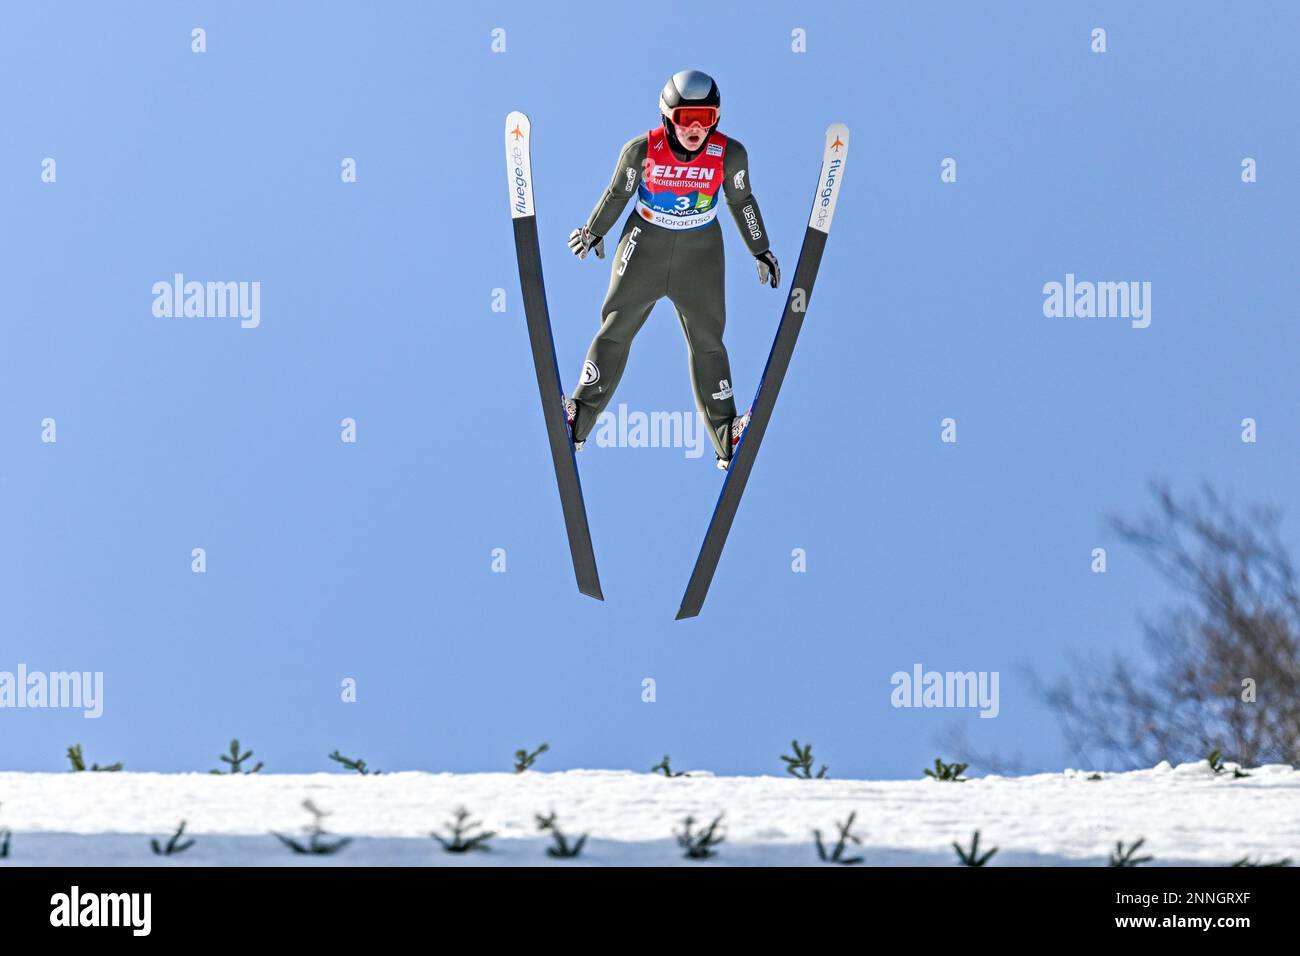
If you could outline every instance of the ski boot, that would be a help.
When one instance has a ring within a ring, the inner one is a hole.
[[[577,409],[576,402],[572,399],[562,395],[562,402],[566,419],[568,425],[573,446],[575,452],[583,450],[585,442],[576,440],[576,430],[575,432]]]
[[[752,408],[741,417],[733,418],[731,429],[731,453],[733,457],[737,447],[751,419]],[[717,460],[717,467],[721,470],[728,470],[730,458],[724,459],[720,456],[716,456]]]

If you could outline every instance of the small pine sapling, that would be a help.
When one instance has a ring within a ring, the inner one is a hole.
[[[692,828],[697,821],[691,815],[684,819],[684,829],[682,833],[675,833],[679,847],[685,850],[686,859],[701,860],[709,859],[717,855],[717,851],[713,848],[725,841],[725,835],[717,831],[724,816],[720,813],[705,829],[693,833]]]
[[[549,750],[549,745],[544,742],[535,751],[529,752],[523,748],[515,752],[515,762],[514,771],[518,774],[525,772],[531,768],[537,757]]]
[[[1214,747],[1207,757],[1207,761],[1211,770],[1217,775],[1222,773],[1228,769],[1222,762],[1222,748]],[[1233,779],[1237,779],[1249,777],[1249,773],[1243,771],[1238,767],[1234,767],[1232,773]]]
[[[345,768],[356,772],[361,775],[380,775],[380,771],[369,769],[364,759],[353,759],[343,756],[337,749],[329,755],[329,758],[340,764]]]
[[[661,773],[666,777],[672,778],[681,777],[689,777],[689,774],[684,772],[674,772],[671,768],[669,762],[669,756],[665,755],[660,763],[650,769],[650,773]]]
[[[329,834],[323,827],[323,819],[330,814],[318,808],[311,799],[303,800],[302,806],[313,816],[313,822],[303,828],[309,839],[304,843],[278,833],[272,832],[282,843],[296,854],[311,855],[329,855],[340,851],[352,842],[352,838],[341,838],[332,842],[325,839]]]
[[[1110,855],[1109,866],[1114,867],[1135,867],[1153,860],[1154,856],[1137,857],[1135,855],[1145,841],[1144,837],[1139,839],[1126,849],[1122,841],[1117,841],[1116,850]]]
[[[470,836],[470,831],[481,826],[481,822],[468,820],[470,813],[465,807],[457,808],[454,821],[450,821],[447,825],[451,832],[450,839],[445,839],[436,832],[431,833],[432,837],[440,843],[447,853],[465,853],[475,851],[489,851],[488,842],[496,835],[494,831],[485,831]]]
[[[1099,781],[1103,779],[1102,775],[1098,772],[1094,772],[1085,779],[1092,781]]]
[[[72,772],[83,772],[88,769],[85,764],[82,748],[80,744],[74,744],[67,749],[67,756],[71,764]],[[88,770],[94,772],[118,772],[122,770],[124,765],[121,761],[110,765],[102,766],[93,763]]]
[[[796,739],[792,741],[792,745],[794,756],[781,755],[781,759],[786,762],[786,769],[788,773],[800,779],[815,779],[812,773],[813,759],[811,742],[801,748]],[[827,776],[828,767],[823,765],[815,776],[816,779],[823,779]]]
[[[955,763],[949,764],[936,757],[933,769],[925,768],[922,774],[939,781],[968,782],[962,775],[970,764],[964,763]]]
[[[8,858],[10,850],[10,843],[12,835],[10,830],[0,830],[0,859],[4,859]]]
[[[193,846],[195,842],[192,838],[180,843],[186,827],[186,821],[181,821],[177,829],[164,846],[157,838],[152,838],[150,842],[154,854],[169,856],[183,852]]]
[[[1230,865],[1234,868],[1283,868],[1290,867],[1292,862],[1291,858],[1287,857],[1270,862],[1265,862],[1261,859],[1253,861],[1247,856],[1245,856]]]
[[[979,850],[980,830],[975,830],[969,852],[954,841],[953,846],[962,865],[973,867],[984,867],[997,851],[996,847],[981,856]]]
[[[242,770],[243,761],[249,760],[254,752],[250,750],[241,754],[238,738],[231,740],[229,755],[220,755],[220,760],[229,765],[229,770],[214,769],[209,772],[213,774],[227,774],[232,775],[239,774],[248,775],[259,772],[265,765],[260,761],[250,770]]]
[[[848,843],[861,846],[861,839],[850,831],[856,817],[856,811],[852,811],[845,823],[836,822],[836,826],[839,831],[839,838],[833,850],[828,854],[823,843],[821,830],[814,830],[814,834],[818,855],[823,862],[827,862],[848,865],[854,865],[863,862],[863,856],[845,857],[844,854]]]
[[[535,815],[539,830],[545,832],[549,830],[556,844],[546,849],[547,855],[556,858],[575,858],[579,856],[589,836],[585,833],[570,845],[556,822],[556,815],[553,810],[549,815],[544,816],[539,814]]]

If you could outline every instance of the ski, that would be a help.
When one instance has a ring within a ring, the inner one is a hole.
[[[572,561],[579,591],[598,600],[603,600],[572,440],[562,406],[562,387],[545,293],[536,219],[530,156],[530,122],[525,114],[515,111],[508,114],[505,129],[505,150],[512,219],[524,309],[546,429],[565,521]]]
[[[700,551],[676,616],[678,620],[696,616],[701,610],[769,422],[799,334],[828,236],[841,185],[850,134],[846,125],[837,122],[827,129],[820,176],[803,242],[780,323],[752,407],[752,416],[733,455]]]

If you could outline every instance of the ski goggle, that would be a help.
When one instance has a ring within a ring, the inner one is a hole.
[[[685,106],[672,109],[669,115],[671,122],[676,125],[687,128],[697,124],[706,129],[710,128],[717,124],[719,116],[719,108],[714,106]]]

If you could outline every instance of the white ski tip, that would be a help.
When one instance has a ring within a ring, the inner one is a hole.
[[[829,232],[841,185],[844,166],[847,156],[850,136],[848,126],[842,123],[833,123],[827,128],[821,175],[808,226],[824,233]]]
[[[505,127],[505,150],[512,219],[535,215],[530,156],[531,126],[528,118],[523,112],[513,111],[507,115]]]

